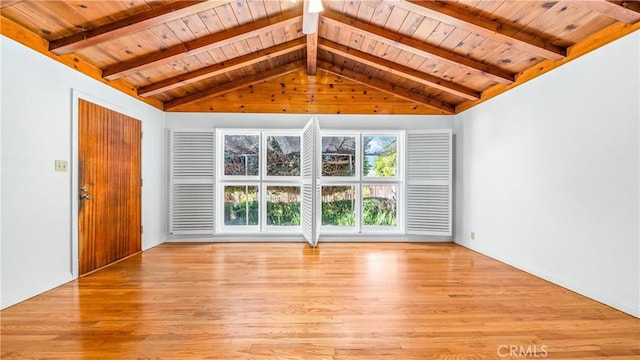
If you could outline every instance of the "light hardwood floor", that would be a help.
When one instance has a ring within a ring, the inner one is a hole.
[[[562,359],[640,359],[640,320],[454,244],[322,243],[318,249],[294,243],[236,243],[231,244],[164,244],[2,311],[1,316],[1,358],[102,359],[434,359],[537,358]]]

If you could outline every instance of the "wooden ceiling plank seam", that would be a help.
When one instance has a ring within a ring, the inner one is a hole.
[[[398,30],[398,33],[409,37],[413,36],[418,28],[422,23],[424,19],[424,16],[413,12],[409,12],[405,20],[401,26]]]
[[[42,21],[42,19],[32,17],[30,14],[22,10],[15,6],[5,9],[1,13],[2,17],[10,20],[15,23],[19,24],[26,29],[30,30],[36,33],[44,38],[48,40],[56,34],[51,31],[50,25]]]
[[[394,5],[388,2],[383,2],[382,5],[378,6],[375,11],[373,17],[372,15],[371,23],[380,26],[384,26],[387,20],[390,15]]]
[[[253,21],[269,16],[265,7],[264,2],[258,1],[249,1],[247,4]]]
[[[358,13],[355,18],[361,19],[361,20],[366,22],[370,22],[375,10],[382,2],[381,0],[380,0],[376,6],[371,6],[369,3],[368,5],[366,0],[362,0],[361,2],[366,6],[360,6]]]
[[[541,22],[540,25],[536,26],[536,31],[532,32],[525,29],[520,32],[527,32],[532,35],[538,37],[544,37],[548,43],[552,43],[553,40],[557,38],[558,32],[564,30],[569,25],[573,25],[571,22],[575,19],[576,13],[583,12],[587,12],[589,11],[571,4],[560,1],[552,8],[557,9],[558,7],[562,17],[555,14],[547,18],[548,22]],[[540,17],[543,18],[544,15]]]
[[[276,16],[282,13],[282,10],[279,1],[264,0],[263,3],[267,12],[267,16]]]
[[[206,51],[228,45],[247,37],[252,36],[299,21],[302,16],[298,8],[284,14],[269,18],[266,18],[221,32],[208,35],[186,43],[178,44],[169,48],[144,55],[138,58],[123,62],[104,69],[103,74],[104,78],[110,80],[116,79],[146,68],[154,66],[160,62],[169,61],[187,54],[194,55],[200,52]]]
[[[591,10],[614,19],[620,21],[630,24],[634,24],[640,21],[640,2],[634,1],[619,1],[597,0],[564,0],[568,2],[580,7]]]
[[[392,10],[390,16],[388,17],[384,27],[393,31],[399,33],[402,25],[405,21],[408,16],[411,12],[409,10],[401,8],[396,6]]]
[[[572,34],[583,31],[584,26],[595,22],[598,18],[602,19],[602,14],[597,13],[584,8],[579,8],[573,15],[572,21],[568,24],[556,24],[555,26],[548,29],[548,33],[553,35],[554,39],[550,42],[558,45],[568,47],[575,44],[575,42],[568,42],[566,39],[570,38]],[[611,20],[607,18],[607,20]]]
[[[512,27],[510,25],[493,21],[487,18],[476,16],[463,12],[450,5],[439,2],[414,0],[406,0],[398,2],[399,5],[407,9],[438,20],[445,23],[459,27],[471,32],[474,32],[497,41],[510,44],[520,49],[545,58],[553,60],[559,60],[566,57],[566,49],[549,43],[540,38]]]
[[[423,104],[448,114],[454,114],[455,110],[454,106],[431,97],[421,94],[413,92],[405,88],[400,87],[388,82],[351,70],[323,61],[318,61],[318,67],[326,71],[364,85],[369,86],[377,90],[412,101]]]
[[[90,27],[94,27],[101,26],[81,12],[73,5],[66,1],[40,1],[40,6],[47,8],[50,12],[55,14],[69,23],[73,25],[75,29],[84,29]]]
[[[124,11],[121,9],[113,11],[99,2],[93,2],[89,5],[83,0],[68,0],[67,2],[73,6],[78,7],[82,9],[81,11],[93,20],[96,25],[94,26],[102,26],[108,23],[119,20],[119,18],[131,16],[131,13],[128,11]],[[118,13],[120,14],[113,14]]]
[[[318,35],[317,31],[306,35],[306,51],[307,73],[309,75],[316,75],[318,52]]]
[[[423,73],[405,66],[400,65],[388,60],[384,59],[365,53],[347,47],[324,39],[319,39],[319,47],[352,59],[359,62],[382,69],[386,71],[415,81],[451,93],[469,100],[476,100],[480,98],[480,93],[474,90],[437,77],[432,75]]]
[[[181,42],[185,42],[190,41],[197,37],[191,33],[188,29],[187,25],[181,19],[177,19],[172,21],[167,22],[167,26]]]
[[[229,29],[234,28],[241,25],[238,20],[230,4],[226,4],[216,8],[214,10],[221,22],[225,29]]]
[[[56,14],[52,13],[45,8],[40,7],[38,3],[34,2],[28,2],[20,1],[22,2],[15,3],[12,8],[17,10],[31,18],[36,22],[44,25],[40,30],[39,34],[45,34],[48,39],[54,38],[58,36],[66,36],[72,34],[76,29],[73,25],[58,17]]]
[[[569,47],[577,43],[589,35],[596,33],[602,29],[619,21],[595,12],[591,12],[591,16],[592,20],[585,24],[582,24],[577,30],[568,33],[561,38],[554,40],[556,44]]]
[[[244,87],[260,82],[267,81],[274,78],[305,68],[306,64],[301,60],[294,63],[290,63],[281,67],[272,69],[272,70],[236,79],[228,83],[215,86],[197,93],[190,94],[184,97],[174,99],[164,103],[164,110],[167,111],[175,108],[179,106],[188,104],[202,99],[208,97],[213,97]]]
[[[347,27],[355,33],[361,34],[365,36],[423,57],[436,58],[457,65],[461,65],[484,74],[493,80],[500,83],[511,83],[515,81],[515,76],[508,72],[504,71],[497,67],[486,64],[473,59],[467,56],[460,55],[409,37],[404,36],[383,28],[372,25],[329,11],[325,11],[322,15],[327,21]]]
[[[344,1],[344,4],[343,13],[353,17],[356,16],[359,10],[361,3],[361,1]]]
[[[0,8],[4,8],[12,5],[22,0],[0,0]]]
[[[181,1],[175,2],[158,7],[142,13],[101,26],[74,34],[66,37],[51,41],[49,45],[49,50],[58,55],[67,54],[111,39],[143,30],[162,24],[211,7],[211,2],[200,0],[193,1]]]
[[[422,23],[418,27],[411,37],[412,38],[419,41],[426,42],[436,28],[438,26],[439,22],[433,19],[427,18],[429,17],[424,17]]]
[[[118,20],[119,18],[123,18],[133,15],[137,12],[146,11],[152,8],[146,3],[136,5],[132,2],[116,1],[94,1],[95,4],[113,16],[113,20]],[[115,13],[117,13],[120,17],[115,19]]]
[[[231,7],[239,25],[250,22],[254,21],[254,19],[246,0],[239,1],[235,1]]]
[[[198,69],[188,73],[169,78],[147,86],[141,87],[138,91],[138,95],[145,97],[152,96],[164,92],[195,82],[208,78],[216,76],[245,67],[304,48],[306,44],[305,38],[296,40],[265,49],[219,63]]]

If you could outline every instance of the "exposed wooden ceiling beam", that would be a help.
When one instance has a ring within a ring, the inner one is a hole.
[[[478,100],[480,97],[480,93],[474,90],[444,79],[392,62],[342,45],[325,39],[319,39],[318,44],[319,48],[345,57],[353,60],[406,78],[417,82],[452,94],[470,100]]]
[[[447,114],[455,114],[454,106],[431,97],[411,91],[405,88],[397,86],[391,83],[348,69],[324,61],[320,61],[317,66],[326,71],[353,81],[373,88],[392,95],[423,104]]]
[[[216,64],[170,78],[161,81],[147,86],[142,87],[137,91],[140,96],[147,97],[171,90],[182,86],[208,78],[245,67],[295,51],[305,48],[307,42],[304,38],[300,38],[262,50],[235,58]]]
[[[559,60],[566,57],[566,49],[556,45],[548,43],[539,37],[534,35],[522,32],[518,29],[507,24],[498,22],[463,11],[451,5],[438,1],[403,0],[395,3],[406,9],[434,19],[480,35],[493,40],[511,45],[516,48],[523,50],[540,57],[555,60]]]
[[[515,83],[508,85],[497,84],[483,91],[481,100],[476,101],[466,101],[456,105],[456,112],[460,113],[510,90],[536,78],[601,47],[636,31],[640,31],[640,22],[633,25],[629,25],[621,22],[615,22],[607,27],[585,38],[569,48],[567,57],[559,61],[545,60],[521,72]]]
[[[110,23],[55,40],[51,41],[49,46],[49,50],[58,55],[67,54],[121,36],[137,32],[151,27],[160,25],[164,23],[226,3],[233,1],[231,0],[218,0],[214,1],[202,0],[195,1],[181,1],[171,2],[144,12]]]
[[[99,82],[159,109],[163,108],[162,102],[155,98],[144,98],[138,96],[134,86],[122,80],[108,81],[102,78],[102,72],[100,68],[85,60],[69,54],[60,56],[53,53],[48,50],[48,41],[43,38],[39,35],[27,29],[7,18],[0,15],[0,34],[5,37],[23,45],[55,61],[79,72]],[[37,69],[32,70],[37,72]]]
[[[434,58],[458,65],[462,65],[471,69],[482,72],[494,81],[505,84],[509,84],[515,82],[515,76],[495,66],[488,65],[465,56],[454,53],[386,29],[355,19],[351,18],[330,10],[325,10],[322,14],[322,19],[334,23],[340,27],[345,28],[355,33],[398,48],[416,55],[428,58]]]
[[[4,8],[5,7],[10,6],[19,1],[22,1],[20,0],[0,0],[0,8]]]
[[[318,35],[316,31],[315,33],[306,35],[306,47],[307,75],[314,75],[316,74],[318,51]]]
[[[230,82],[179,98],[174,99],[164,103],[164,110],[167,111],[175,108],[179,106],[195,102],[204,98],[217,96],[222,94],[260,82],[266,81],[301,69],[305,67],[305,63],[304,60],[299,60],[283,66],[272,69],[268,71],[255,74],[239,78]]]
[[[596,0],[567,0],[571,3],[577,6],[592,10],[601,14],[626,23],[633,24],[640,21],[640,2],[636,1],[618,1]]]
[[[274,29],[301,21],[301,9],[296,9],[273,17],[265,18],[196,39],[170,47],[166,49],[147,54],[131,60],[119,63],[107,68],[103,72],[103,77],[109,80],[111,80],[126,76],[141,70],[155,66],[160,63],[170,61],[188,55],[192,55],[237,42],[242,39],[247,38],[271,31]]]

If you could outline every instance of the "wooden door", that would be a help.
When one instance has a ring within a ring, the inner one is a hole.
[[[83,100],[79,100],[79,220],[79,275],[84,274],[141,251],[141,122],[135,119]]]

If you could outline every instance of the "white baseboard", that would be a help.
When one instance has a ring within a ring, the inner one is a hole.
[[[629,305],[608,297],[592,289],[586,289],[578,287],[543,271],[527,266],[518,263],[501,257],[468,245],[470,244],[455,242],[459,245],[511,266],[559,286],[603,304],[628,314],[637,318],[640,318],[640,304],[635,308]]]
[[[14,305],[52,289],[75,279],[70,272],[68,276],[64,276],[59,278],[50,280],[46,282],[32,287],[27,289],[22,289],[15,293],[11,294],[2,294],[2,300],[1,309],[4,309]]]

